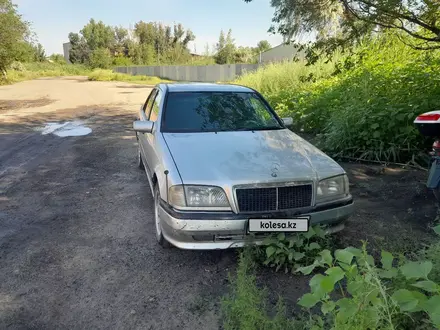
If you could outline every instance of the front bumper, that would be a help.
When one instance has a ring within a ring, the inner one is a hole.
[[[161,203],[159,210],[159,216],[161,220],[162,232],[165,238],[173,245],[179,248],[184,249],[209,250],[214,249],[225,249],[244,246],[246,243],[261,244],[266,234],[247,234],[248,218],[256,218],[260,216],[254,214],[251,216],[247,215],[218,213],[197,213],[177,212],[164,203]],[[317,208],[300,215],[310,215],[310,225],[329,225],[328,233],[333,233],[341,230],[345,227],[342,222],[348,218],[353,212],[354,206],[351,196],[349,199],[334,205],[328,205],[325,209]],[[295,217],[299,215],[294,213],[283,213],[282,217],[286,218],[291,217]],[[277,217],[274,213],[272,217]]]

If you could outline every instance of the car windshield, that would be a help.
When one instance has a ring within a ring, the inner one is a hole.
[[[170,92],[167,98],[162,127],[162,132],[194,132],[223,131],[260,130],[279,129],[283,128],[272,112],[256,93],[246,92]]]

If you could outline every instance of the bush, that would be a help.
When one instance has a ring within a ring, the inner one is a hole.
[[[21,71],[19,72],[25,71],[25,65],[24,67],[23,63],[16,61],[15,61],[11,63],[10,68],[12,70],[17,71]]]
[[[139,75],[135,76],[127,74],[117,73],[110,70],[96,69],[91,72],[88,76],[90,81],[128,81],[140,83],[153,85],[157,84],[161,82],[167,82],[168,80],[157,78],[159,77],[154,77]]]
[[[320,62],[310,67],[301,62],[273,64],[239,78],[236,82],[255,88],[264,94],[272,105],[280,115],[294,117],[294,130],[313,134],[319,147],[333,156],[346,156],[369,160],[402,161],[412,160],[423,149],[427,147],[427,140],[422,137],[413,126],[413,121],[418,114],[440,108],[440,51],[416,51],[402,44],[396,36],[386,34],[362,44],[353,50],[354,54],[344,57],[337,55],[332,63]]]
[[[132,66],[133,64],[133,63],[130,58],[122,56],[118,56],[113,59],[113,65],[116,66]]]
[[[93,51],[90,56],[89,63],[89,64],[92,69],[98,68],[105,69],[109,68],[112,64],[113,60],[111,56],[110,51],[106,48],[98,48]]]

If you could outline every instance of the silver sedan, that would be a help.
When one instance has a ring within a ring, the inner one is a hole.
[[[267,102],[257,91],[243,86],[222,84],[183,83],[179,84],[159,84],[153,89],[139,113],[139,119],[133,123],[139,146],[139,166],[145,170],[155,202],[155,232],[159,244],[165,247],[171,245],[184,249],[223,249],[242,246],[248,242],[259,244],[265,236],[272,232],[306,232],[312,224],[327,224],[331,233],[343,229],[343,222],[353,211],[353,202],[346,173],[334,160],[287,128],[292,122],[291,118],[280,119]]]

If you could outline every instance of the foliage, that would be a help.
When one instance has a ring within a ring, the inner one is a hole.
[[[334,157],[345,156],[363,159],[389,161],[409,161],[416,157],[431,143],[421,136],[413,125],[413,120],[418,114],[440,108],[440,100],[437,96],[440,91],[440,51],[419,52],[404,45],[395,36],[384,34],[355,48],[350,56],[336,55],[331,62],[326,63],[321,59],[313,65],[307,65],[303,62],[288,62],[270,65],[241,77],[235,82],[255,88],[264,94],[275,109],[283,116],[293,116],[296,131],[315,135],[315,144]]]
[[[264,52],[272,48],[272,47],[268,41],[266,40],[262,40],[257,43],[257,51],[260,52]]]
[[[90,71],[87,67],[77,64],[73,65],[45,62],[23,63],[15,62],[11,70],[8,70],[8,83],[13,83],[43,77],[68,76],[76,76],[87,75]]]
[[[263,264],[271,267],[275,267],[275,270],[283,269],[286,273],[290,271],[295,272],[297,268],[305,264],[312,262],[321,250],[323,246],[327,245],[326,237],[326,233],[324,229],[318,226],[310,227],[308,232],[289,235],[283,234],[285,233],[274,234],[264,239],[262,246],[265,252]]]
[[[37,45],[33,46],[34,54],[34,61],[37,62],[42,62],[46,60],[46,56],[45,51],[43,47],[39,42]]]
[[[113,61],[110,52],[107,48],[98,48],[94,50],[93,50],[90,57],[89,62],[90,67],[94,69],[97,68],[105,69],[110,67]]]
[[[24,21],[18,13],[15,5],[9,0],[0,0],[0,70],[3,74],[4,78],[6,78],[6,68],[15,60],[19,60],[15,55],[26,40],[29,34],[29,28],[28,23]]]
[[[110,70],[97,69],[88,74],[89,81],[123,81],[144,84],[151,85],[155,85],[161,82],[168,82],[168,80],[162,79],[157,77],[153,77],[141,75],[135,76],[127,74],[116,73]]]
[[[60,64],[66,64],[66,61],[63,55],[61,54],[53,54],[49,56],[49,60],[55,63]]]
[[[321,312],[329,323],[333,324],[332,329],[395,329],[403,327],[400,323],[405,315],[411,316],[405,319],[406,326],[411,323],[413,328],[420,323],[428,323],[426,319],[420,316],[427,315],[432,326],[440,329],[440,285],[428,278],[434,264],[429,260],[418,261],[402,260],[398,263],[390,252],[382,251],[381,256],[381,266],[376,265],[373,257],[367,253],[365,243],[362,250],[351,247],[335,251],[333,255],[327,250],[323,250],[311,265],[297,269],[304,274],[310,274],[315,268],[320,267],[326,269],[324,274],[317,274],[313,276],[309,283],[312,292],[306,294],[298,301],[299,305],[309,309],[319,304],[321,308]],[[334,293],[336,286],[340,291],[339,299],[335,301],[331,297]]]
[[[289,39],[305,33],[315,32],[319,40],[328,40],[330,45],[336,43],[346,43],[353,44],[360,36],[369,35],[375,30],[395,30],[402,31],[410,37],[410,42],[415,48],[424,49],[440,48],[440,24],[438,20],[440,9],[440,2],[433,0],[416,1],[418,0],[401,1],[379,0],[374,1],[368,0],[273,0],[271,3],[275,10],[273,21],[275,25],[271,27],[271,31],[276,31]],[[246,3],[253,0],[245,0]]]
[[[232,37],[232,32],[230,28],[225,38],[223,30],[221,30],[218,43],[217,42],[216,49],[217,51],[215,56],[215,60],[217,64],[229,64],[234,62],[235,50],[235,45],[234,40]]]
[[[275,308],[277,313],[273,318],[269,316],[268,307],[265,302],[267,299],[267,290],[257,288],[255,273],[255,265],[252,256],[252,252],[247,248],[240,256],[236,277],[229,276],[230,284],[230,293],[223,298],[221,304],[223,323],[224,330],[254,330],[258,329],[265,330],[290,330],[308,329],[307,325],[300,321],[290,320],[286,317],[285,305],[280,297]]]

